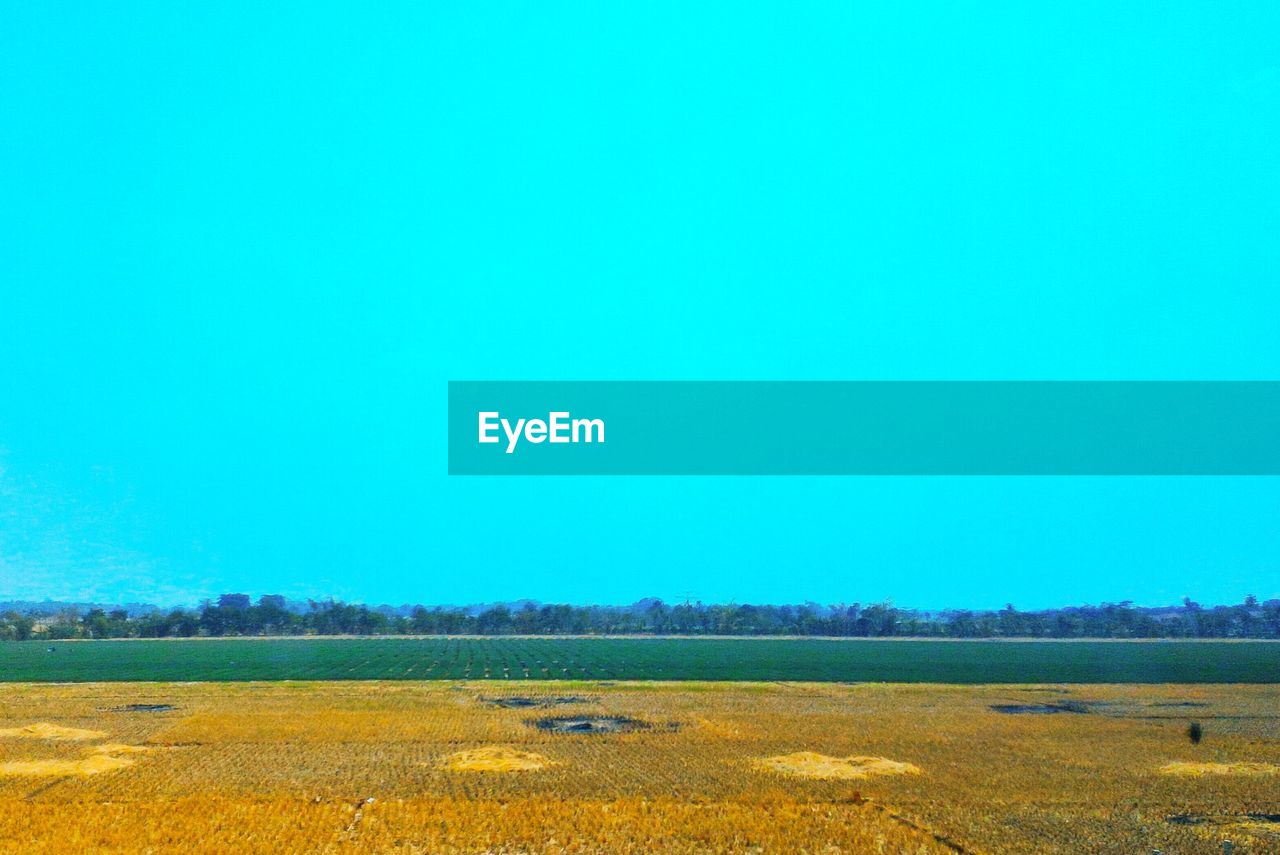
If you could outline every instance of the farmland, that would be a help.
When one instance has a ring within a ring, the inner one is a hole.
[[[11,684],[0,691],[0,852],[110,851],[115,852],[639,852],[1056,853],[1210,853],[1230,838],[1240,854],[1280,849],[1280,728],[1280,689],[1273,685],[949,685],[478,679],[468,681]],[[1185,737],[1191,718],[1204,724],[1199,744]]]
[[[1280,643],[1263,642],[889,641],[811,639],[502,637],[322,638],[19,642],[0,644],[0,681],[50,681],[458,680],[577,679],[600,680],[739,680],[933,682],[964,684],[1056,682],[1085,683],[1272,683],[1280,681]]]

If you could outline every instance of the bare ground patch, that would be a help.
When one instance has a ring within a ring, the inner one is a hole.
[[[529,724],[539,729],[555,733],[578,734],[619,733],[650,729],[653,725],[642,720],[621,716],[559,716],[530,720]]]
[[[920,768],[912,764],[875,756],[834,757],[814,752],[803,751],[790,754],[757,759],[754,764],[762,769],[792,776],[823,779],[859,780],[881,775],[921,775]]]
[[[1230,762],[1224,763],[1212,762],[1206,763],[1175,761],[1166,764],[1158,769],[1162,774],[1191,777],[1235,775],[1252,776],[1280,774],[1280,765],[1260,762]]]
[[[0,763],[0,777],[51,777],[84,776],[114,771],[133,765],[135,761],[129,758],[108,754],[94,753],[89,756],[78,760],[28,760]]]
[[[41,722],[18,728],[8,728],[0,729],[0,738],[17,738],[59,741],[84,741],[98,739],[108,736],[106,732],[86,729],[71,728],[45,722]]]
[[[504,746],[487,746],[454,753],[445,758],[443,766],[451,771],[474,772],[520,772],[541,770],[553,764],[550,760],[538,753],[516,749]]]
[[[97,746],[91,749],[94,754],[113,755],[123,755],[148,753],[156,749],[154,746],[137,745],[118,743],[109,743]]]
[[[594,699],[578,696],[531,697],[527,696],[505,696],[494,698],[483,698],[482,702],[491,706],[508,709],[522,709],[553,708],[559,706],[595,703]]]
[[[1017,703],[997,704],[989,705],[992,711],[1003,714],[1025,714],[1042,715],[1066,713],[1071,714],[1083,714],[1089,712],[1089,708],[1084,704],[1077,702],[1067,701],[1066,702],[1039,704],[1023,704]]]

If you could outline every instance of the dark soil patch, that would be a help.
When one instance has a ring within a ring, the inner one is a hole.
[[[537,719],[529,722],[534,727],[555,733],[580,734],[617,733],[648,729],[652,726],[645,721],[619,716],[561,716]]]
[[[1208,707],[1209,703],[1204,702],[1186,701],[1179,701],[1177,702],[1159,702],[1153,703],[1149,706],[1156,707]]]
[[[990,706],[991,710],[1004,714],[1055,714],[1062,713],[1081,714],[1089,712],[1088,706],[1080,703],[1067,701],[1058,703],[1040,704],[995,704]]]
[[[516,696],[487,699],[483,699],[483,703],[502,708],[513,709],[547,708],[565,705],[584,704],[592,703],[593,699],[576,696],[541,697],[537,698]]]
[[[160,703],[162,704],[130,704],[118,707],[112,708],[111,712],[142,712],[153,713],[173,711],[177,709],[174,705]]]
[[[1167,822],[1178,825],[1212,825],[1227,824],[1239,822],[1254,822],[1280,824],[1280,814],[1252,813],[1224,815],[1179,814],[1166,817]]]

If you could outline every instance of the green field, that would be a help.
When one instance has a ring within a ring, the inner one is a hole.
[[[454,637],[450,638],[339,638],[9,642],[0,644],[0,682],[159,681],[517,679],[944,682],[949,683],[1280,683],[1280,644],[1264,642],[1077,642],[907,641],[751,639]]]

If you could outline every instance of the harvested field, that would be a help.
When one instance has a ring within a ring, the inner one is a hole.
[[[476,681],[11,685],[0,700],[0,853],[270,853],[300,851],[404,853],[729,853],[980,853],[984,855],[1131,855],[1159,849],[1166,855],[1203,855],[1230,838],[1238,855],[1277,852],[1278,776],[1268,773],[1165,773],[1166,764],[1280,766],[1280,686],[976,686],[806,683],[510,682],[501,697],[591,697],[585,718],[623,718],[652,725],[622,733],[565,734],[529,725],[541,718],[572,718],[563,710],[494,706],[493,684]],[[1005,715],[992,705],[1043,701],[1088,703],[1090,715]],[[1196,703],[1195,716],[1214,722],[1211,741],[1196,746],[1187,741],[1182,703]],[[159,698],[179,708],[161,715],[114,713],[110,709]],[[87,730],[98,736],[74,740],[30,737],[33,723],[45,734]]]

